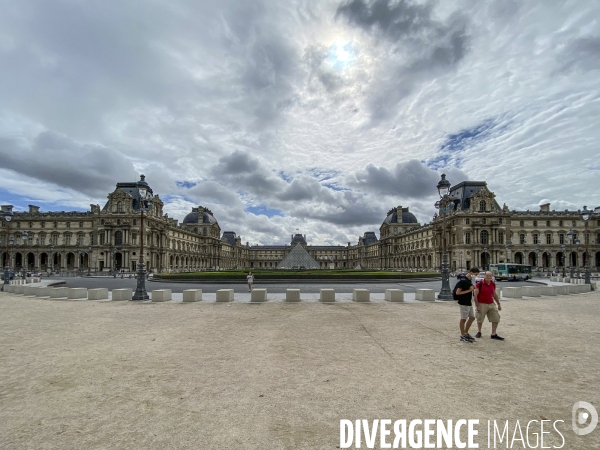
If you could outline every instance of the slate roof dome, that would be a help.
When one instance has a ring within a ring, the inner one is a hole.
[[[419,224],[416,218],[413,214],[409,212],[409,207],[406,208],[401,208],[401,221],[398,220],[398,210],[399,209],[395,208],[389,211],[384,223],[390,224],[395,223],[410,223]]]
[[[307,244],[307,242],[305,238],[306,237],[301,234],[296,234],[292,236],[291,245],[292,243],[292,245],[296,243]]]
[[[216,219],[213,216],[211,211],[204,208],[201,207],[197,208],[193,208],[191,213],[187,214],[183,220],[183,224],[214,224],[218,223]]]

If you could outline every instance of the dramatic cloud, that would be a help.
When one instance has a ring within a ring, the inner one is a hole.
[[[487,2],[382,0],[249,0],[145,2],[96,2],[30,0],[4,3],[0,20],[0,86],[0,202],[24,211],[31,202],[47,210],[87,209],[90,203],[103,204],[117,182],[137,180],[142,172],[153,189],[165,202],[165,212],[181,221],[194,205],[210,207],[224,230],[234,231],[249,243],[286,243],[297,228],[311,243],[352,244],[366,231],[377,231],[391,206],[409,207],[421,223],[430,222],[438,196],[435,187],[444,172],[453,185],[468,179],[487,182],[499,201],[514,209],[536,209],[542,200],[558,210],[600,204],[600,196],[591,189],[598,175],[600,103],[600,35],[597,30],[598,2],[525,2],[518,0],[492,0]]]

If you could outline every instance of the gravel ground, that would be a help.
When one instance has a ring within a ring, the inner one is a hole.
[[[0,294],[0,449],[337,449],[340,445],[340,420],[375,419],[479,419],[479,448],[487,448],[487,420],[509,421],[511,437],[518,419],[524,433],[529,420],[551,419],[564,437],[564,449],[600,449],[600,427],[587,436],[577,436],[571,428],[571,409],[577,400],[600,406],[600,293],[593,293],[503,302],[502,321],[497,332],[507,338],[502,343],[489,339],[489,323],[484,324],[484,337],[471,344],[458,342],[458,306],[453,302],[391,304],[386,302],[333,304],[272,302],[263,304],[165,303],[54,301]],[[561,446],[561,436],[546,424],[545,446]],[[518,441],[511,448],[526,448]]]

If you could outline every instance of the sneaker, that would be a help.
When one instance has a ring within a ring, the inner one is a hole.
[[[470,340],[472,341],[476,340],[468,333],[466,333],[465,336],[466,337]]]
[[[500,335],[494,334],[496,335],[491,335],[491,339],[493,339],[503,341],[504,339],[505,338],[498,336]]]
[[[482,336],[481,332],[479,332],[476,334],[476,338],[481,338]]]
[[[473,341],[469,339],[465,336],[461,336],[460,339],[460,341],[469,343],[473,343]]]

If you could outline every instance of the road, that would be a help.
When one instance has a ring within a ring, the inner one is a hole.
[[[418,289],[430,289],[439,290],[442,282],[438,279],[430,281],[416,282],[405,281],[401,282],[366,283],[325,283],[321,282],[307,283],[297,283],[293,281],[282,283],[254,283],[256,288],[267,288],[270,293],[285,293],[287,288],[300,288],[303,293],[318,293],[323,287],[335,289],[338,293],[352,293],[353,288],[366,288],[372,292],[383,292],[387,289],[400,289],[407,293],[413,293]],[[187,289],[201,289],[205,293],[214,293],[219,289],[234,289],[234,293],[242,293],[247,292],[247,285],[242,282],[236,283],[173,283],[146,281],[146,291],[162,289],[170,289],[174,293],[179,293]],[[136,288],[136,280],[126,278],[122,279],[109,277],[68,277],[59,279],[67,281],[66,287],[106,288],[110,290],[122,288]],[[506,285],[515,286],[521,286],[527,284],[523,282],[511,282],[498,282],[499,287]],[[456,284],[456,279],[450,278],[451,289]]]

